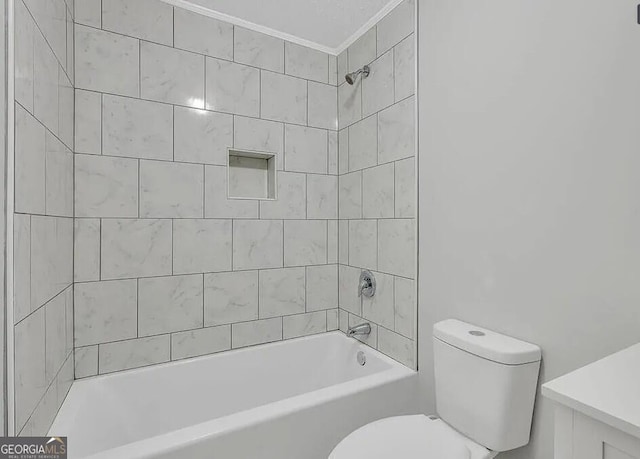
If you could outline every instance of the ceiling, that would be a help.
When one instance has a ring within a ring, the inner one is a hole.
[[[245,27],[273,35],[327,52],[334,54],[341,52],[360,35],[398,4],[401,0],[169,0],[169,2]]]

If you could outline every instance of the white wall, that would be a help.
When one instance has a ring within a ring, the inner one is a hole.
[[[539,344],[543,348],[543,382],[640,340],[640,155],[638,139],[640,112],[640,27],[636,23],[636,1],[605,2],[598,0],[421,0],[419,4],[420,116],[420,231],[419,365],[424,388],[423,408],[433,412],[431,326],[436,320],[455,317]],[[504,458],[547,459],[552,457],[552,405],[538,397],[532,444]]]

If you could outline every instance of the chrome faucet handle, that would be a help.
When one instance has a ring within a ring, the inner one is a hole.
[[[358,297],[364,296],[370,298],[374,296],[376,289],[376,282],[374,277],[372,273],[367,270],[363,270],[360,275],[358,290]]]

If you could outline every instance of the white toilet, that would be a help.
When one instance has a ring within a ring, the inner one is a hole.
[[[527,445],[529,439],[541,354],[538,346],[452,319],[437,323],[433,329],[436,406],[439,417],[421,415],[399,416],[375,421],[356,430],[340,442],[330,454],[329,459],[488,459],[496,457],[499,453]]]

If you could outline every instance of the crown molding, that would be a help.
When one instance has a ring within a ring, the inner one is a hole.
[[[309,40],[258,24],[230,15],[213,10],[196,4],[189,0],[161,0],[166,3],[197,13],[241,27],[278,38],[332,55],[337,56],[345,50],[367,31],[404,0],[391,0],[377,13],[354,33],[341,44],[335,48],[323,45]]]

